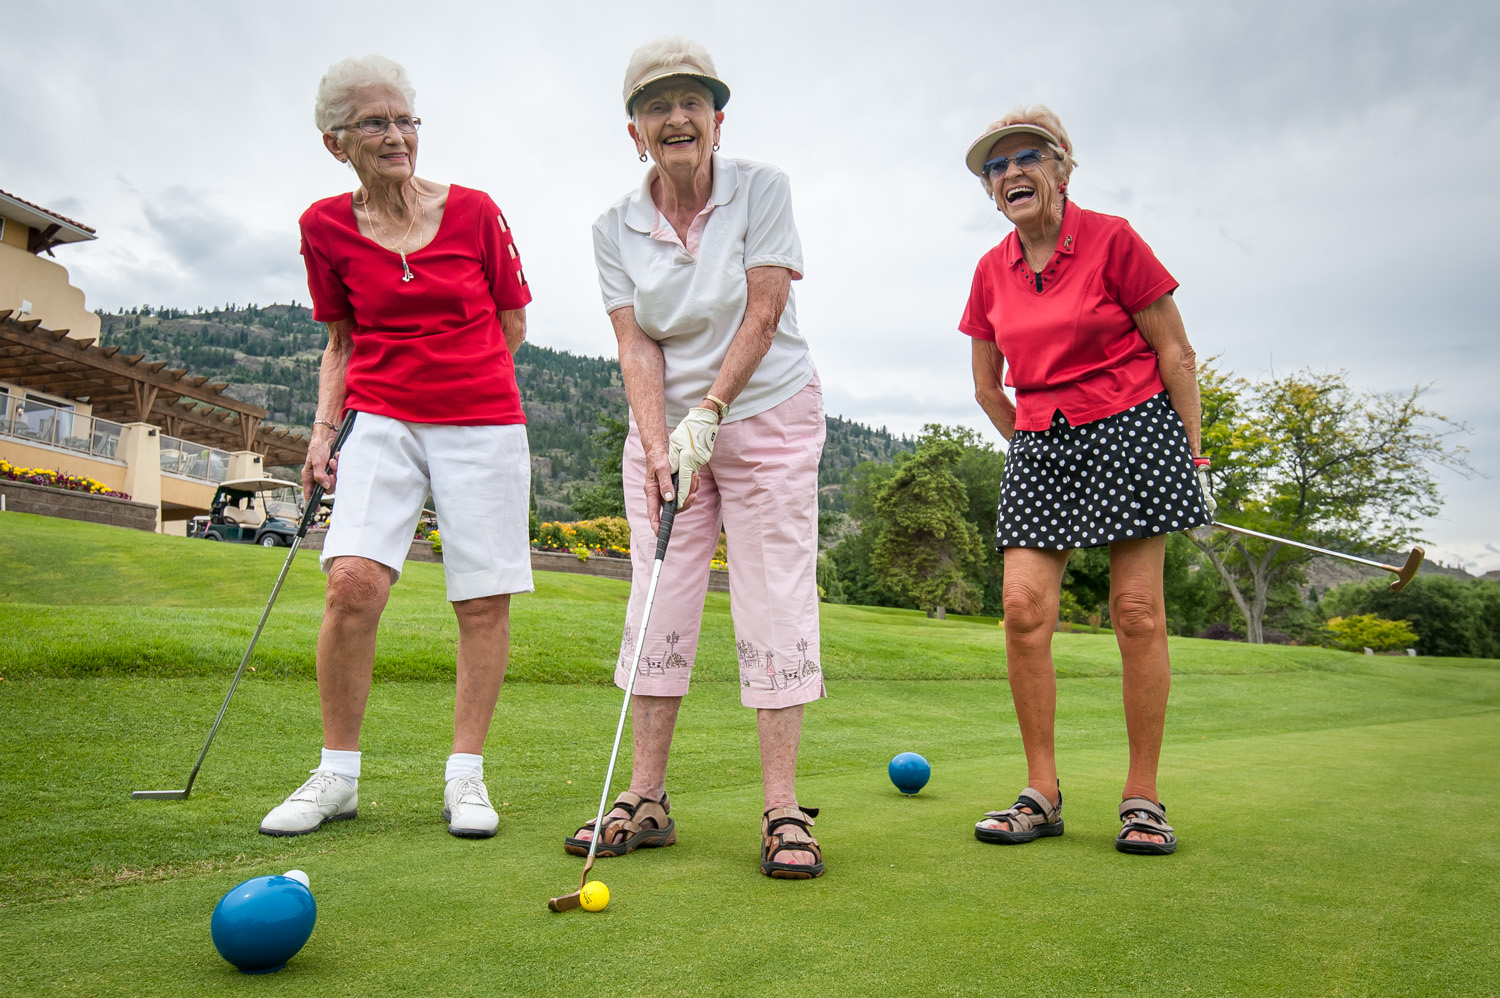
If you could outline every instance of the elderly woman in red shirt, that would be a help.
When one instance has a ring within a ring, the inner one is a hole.
[[[371,685],[377,624],[407,554],[429,488],[442,526],[447,594],[459,622],[453,750],[446,763],[442,815],[452,835],[476,838],[494,836],[499,821],[483,780],[483,747],[507,665],[510,593],[532,591],[528,532],[529,452],[512,356],[525,336],[525,306],[532,300],[509,227],[494,202],[484,192],[416,177],[419,120],[413,113],[414,92],[401,66],[377,55],[334,64],[320,83],[314,112],[326,152],[354,169],[360,187],[315,203],[301,216],[302,247],[316,319],[328,324],[329,340],[320,371],[318,410],[303,479],[337,491],[336,506],[320,560],[328,576],[326,608],[316,647],[324,738],[321,757],[310,778],[264,818],[259,830],[268,835],[297,836],[357,814],[361,726]],[[360,414],[329,475],[324,471],[341,419]]]
[[[999,504],[996,544],[1004,551],[1004,617],[1008,674],[1027,760],[1028,785],[1009,810],[989,812],[974,828],[981,842],[1016,844],[1063,834],[1062,802],[1053,746],[1057,686],[1050,647],[1064,570],[1073,549],[1108,546],[1110,561],[1110,617],[1121,653],[1129,759],[1115,847],[1125,853],[1169,854],[1178,846],[1156,788],[1170,678],[1162,579],[1167,534],[1210,523],[1212,512],[1194,466],[1200,464],[1200,406],[1194,355],[1172,295],[1177,283],[1125,220],[1080,208],[1067,195],[1075,160],[1069,135],[1053,112],[1040,106],[1019,109],[988,127],[969,149],[965,162],[1015,229],[980,260],[959,330],[971,336],[973,373],[978,403],[1009,444]]]

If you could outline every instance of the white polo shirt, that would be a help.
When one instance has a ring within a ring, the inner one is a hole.
[[[759,266],[782,266],[801,280],[803,265],[800,241],[794,224],[787,176],[772,165],[715,156],[712,197],[688,235],[696,253],[689,251],[659,214],[649,192],[654,166],[639,189],[614,204],[599,217],[593,228],[596,262],[606,312],[632,305],[637,323],[660,346],[664,360],[665,413],[668,427],[677,425],[711,388],[744,316],[747,303],[747,269]],[[789,293],[772,345],[730,410],[726,423],[763,413],[798,393],[816,374],[806,341],[797,329],[794,291]]]

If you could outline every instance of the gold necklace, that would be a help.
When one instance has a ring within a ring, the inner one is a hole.
[[[386,247],[384,239],[384,229],[369,208],[370,194],[366,190],[364,200],[354,202],[362,207],[374,233],[377,244],[399,254],[403,268],[402,283],[412,281],[414,276],[410,268],[403,248],[414,229],[415,223],[419,218],[426,217],[420,194],[414,187],[418,202],[418,211],[413,216],[407,231],[399,243],[392,247]]]

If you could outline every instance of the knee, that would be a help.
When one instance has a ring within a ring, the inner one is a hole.
[[[1030,583],[1022,582],[1005,584],[1003,595],[1004,624],[1007,632],[1018,634],[1031,634],[1041,630],[1050,633],[1057,620],[1058,593],[1042,590]]]
[[[354,617],[380,616],[386,602],[388,586],[381,573],[388,574],[386,567],[370,562],[352,562],[348,559],[339,559],[329,570],[326,606],[330,613]]]
[[[452,604],[461,627],[492,628],[497,627],[504,628],[508,627],[509,593],[460,601]]]
[[[1111,610],[1112,623],[1117,634],[1122,638],[1134,641],[1153,638],[1163,627],[1163,607],[1161,601],[1151,593],[1127,591],[1116,595],[1112,601]]]

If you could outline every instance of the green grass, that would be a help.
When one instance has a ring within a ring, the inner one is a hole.
[[[535,595],[515,599],[515,668],[486,751],[489,784],[502,813],[500,836],[485,843],[451,839],[437,816],[451,716],[453,630],[438,566],[413,564],[392,593],[366,729],[360,818],[293,841],[258,836],[256,823],[313,762],[320,739],[310,651],[322,586],[310,554],[295,569],[190,801],[130,801],[130,789],[180,786],[284,556],[6,513],[0,524],[0,930],[6,992],[60,994],[501,994],[909,994],[964,995],[1019,989],[1047,994],[1497,995],[1500,965],[1493,949],[1500,880],[1500,669],[1484,661],[1372,658],[1325,651],[1179,640],[1162,788],[1184,846],[1170,859],[1119,856],[1111,847],[1125,749],[1111,636],[1059,634],[1059,742],[1068,834],[1021,848],[985,846],[969,830],[982,810],[1008,806],[1025,777],[1004,671],[1002,633],[993,624],[866,608],[824,607],[825,659],[831,698],[809,707],[798,782],[802,800],[826,809],[817,826],[830,871],[815,883],[772,882],[756,872],[759,783],[752,714],[738,705],[726,602],[710,596],[699,679],[684,705],[670,770],[679,845],[598,863],[613,898],[605,913],[548,913],[545,898],[576,888],[580,860],[563,855],[559,839],[594,811],[620,697],[607,683],[627,589],[611,581],[543,573]],[[241,879],[298,866],[311,873],[320,913],[313,939],[280,975],[240,977],[211,949],[207,919],[218,897]],[[897,795],[883,773],[889,756],[909,748],[933,762],[934,781],[914,799]]]

